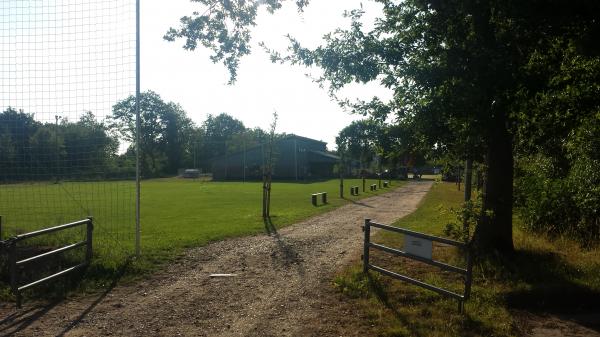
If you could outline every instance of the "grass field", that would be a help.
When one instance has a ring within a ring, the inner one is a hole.
[[[527,325],[526,321],[531,313],[543,317],[550,314],[575,315],[582,313],[597,312],[600,301],[600,249],[586,250],[581,248],[574,242],[565,238],[550,240],[545,237],[520,230],[518,217],[515,221],[514,238],[516,253],[507,260],[479,259],[474,268],[474,277],[471,300],[466,304],[464,315],[458,314],[457,301],[444,298],[437,294],[372,272],[368,279],[362,272],[362,264],[358,262],[335,278],[334,284],[340,292],[344,293],[362,309],[379,336],[512,336],[523,335]],[[449,209],[460,207],[462,195],[453,183],[436,183],[417,211],[399,221],[394,225],[441,236],[446,223],[456,221]],[[412,277],[462,292],[461,280],[443,273],[439,269],[386,254],[372,251],[371,261],[388,269],[405,273]],[[380,232],[372,235],[372,241],[394,247],[402,247],[402,235],[387,232]],[[456,250],[434,249],[434,259],[460,265],[463,259]]]
[[[265,225],[261,216],[261,182],[207,182],[199,180],[169,178],[143,181],[141,197],[141,242],[142,258],[131,263],[129,275],[140,274],[155,268],[179,255],[185,248],[204,245],[209,242],[226,238],[265,232]],[[102,283],[115,274],[124,260],[134,252],[134,185],[130,182],[113,182],[91,183],[66,182],[58,184],[21,184],[0,186],[0,212],[4,217],[4,237],[11,235],[80,219],[90,215],[94,217],[95,262],[87,274]],[[277,229],[319,213],[325,212],[354,200],[385,192],[387,188],[369,193],[368,184],[375,184],[377,180],[367,180],[367,191],[357,196],[349,196],[349,186],[363,184],[360,180],[345,180],[345,199],[339,198],[339,180],[335,179],[321,182],[304,183],[274,182],[272,191],[271,222]],[[311,203],[310,195],[316,192],[328,192],[328,204],[315,207]],[[398,187],[401,183],[393,182],[393,187]],[[58,241],[62,238],[58,237],[50,240]],[[70,233],[69,238],[78,234]]]

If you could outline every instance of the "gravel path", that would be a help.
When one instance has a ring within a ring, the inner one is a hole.
[[[101,296],[77,297],[52,306],[30,307],[17,311],[6,306],[0,307],[0,335],[29,336],[282,336],[368,336],[371,329],[357,310],[342,300],[330,284],[335,272],[360,255],[362,242],[361,225],[367,217],[385,223],[389,223],[413,211],[431,186],[431,182],[412,182],[388,193],[364,199],[271,233],[222,241],[189,251],[184,258],[147,280],[134,285],[120,286]],[[208,277],[213,273],[234,273],[234,277]]]

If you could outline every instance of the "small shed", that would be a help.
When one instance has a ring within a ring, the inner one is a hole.
[[[185,169],[182,175],[183,178],[199,178],[200,174],[200,171],[197,169]]]

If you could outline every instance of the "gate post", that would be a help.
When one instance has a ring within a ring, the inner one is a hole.
[[[93,256],[93,219],[92,217],[88,217],[88,221],[86,225],[86,261],[88,265],[90,264]]]
[[[16,299],[16,305],[19,310],[21,307],[21,295],[19,291],[19,279],[17,261],[18,257],[17,256],[17,240],[12,239],[9,243],[10,247],[9,248],[9,255],[10,275],[11,289]]]
[[[363,273],[367,274],[369,267],[369,257],[370,235],[370,223],[371,219],[365,219],[363,230],[364,232],[364,237],[363,258]]]

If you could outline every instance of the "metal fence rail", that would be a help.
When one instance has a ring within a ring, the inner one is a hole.
[[[463,313],[464,307],[464,302],[469,299],[471,290],[472,276],[472,258],[470,250],[467,244],[457,241],[417,232],[402,228],[381,224],[371,221],[371,219],[365,219],[363,230],[364,234],[363,261],[363,272],[367,273],[369,269],[391,277],[435,292],[441,295],[450,297],[459,301],[459,311]],[[371,248],[389,253],[398,256],[414,260],[437,267],[443,270],[460,274],[464,280],[464,292],[461,294],[420,281],[407,276],[396,273],[375,265],[370,264],[369,254]],[[425,240],[438,242],[460,248],[465,249],[467,253],[467,268],[461,268],[438,261],[426,256],[421,256],[404,251],[371,242],[370,237],[371,227],[374,227],[410,236],[416,238]]]
[[[8,249],[11,289],[16,298],[16,306],[21,309],[22,297],[21,292],[27,289],[70,273],[89,265],[91,261],[93,253],[93,222],[91,217],[86,219],[19,235],[2,242]],[[56,232],[83,225],[86,225],[86,240],[71,244],[40,254],[20,260],[18,260],[18,243],[24,240],[43,235]],[[27,284],[20,285],[20,270],[25,268],[31,262],[36,261],[60,254],[84,246],[86,247],[85,261],[81,263],[65,269]]]

